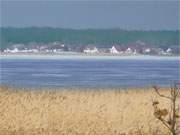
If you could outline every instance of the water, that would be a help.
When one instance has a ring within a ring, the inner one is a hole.
[[[168,86],[174,81],[180,81],[180,73],[179,71],[180,67],[178,59],[167,60],[163,59],[138,59],[77,59],[1,59],[1,66],[0,70],[1,74],[0,84],[24,88],[116,88],[139,87],[143,87],[150,86],[156,84],[163,86]]]

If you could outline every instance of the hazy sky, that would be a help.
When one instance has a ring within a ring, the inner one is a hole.
[[[0,21],[2,26],[26,27],[29,26],[47,26],[67,28],[73,28],[77,29],[82,28],[114,28],[146,30],[153,29],[153,30],[166,29],[179,29],[179,24],[180,20],[179,9],[180,3],[177,1],[130,1],[127,2],[123,1],[76,1],[49,1],[51,0],[41,1],[43,0],[35,1],[36,0],[29,1],[1,0],[1,17]]]

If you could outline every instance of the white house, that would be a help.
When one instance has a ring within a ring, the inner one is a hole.
[[[146,48],[144,51],[144,53],[150,53],[151,51],[151,49],[150,48]]]
[[[18,48],[13,48],[15,49],[11,50],[7,48],[4,52],[15,53],[19,52]]]
[[[112,46],[112,48],[110,48],[110,53],[115,54],[119,54],[119,51],[114,47],[116,46]]]
[[[63,49],[53,49],[52,52],[57,53],[63,52]]]
[[[137,54],[137,50],[135,49],[133,53],[133,55],[136,55]]]
[[[172,54],[172,49],[170,48],[169,47],[166,51],[166,53],[170,54],[171,52]]]
[[[8,48],[5,50],[3,51],[7,53],[11,51],[9,48]]]
[[[125,52],[126,54],[130,54],[133,53],[132,49],[131,48],[127,48]]]
[[[10,50],[8,47],[5,51],[4,49],[4,52],[9,53],[35,53],[40,52],[36,49],[28,49],[20,50],[17,48],[12,49],[14,50]]]
[[[172,52],[172,50],[173,49],[169,48],[165,51],[161,49],[159,49],[160,51],[159,50],[159,55],[170,55]]]
[[[163,49],[159,48],[158,49],[158,54],[161,55],[166,55],[167,54]]]
[[[97,48],[95,47],[91,48],[87,48],[83,50],[85,51],[82,52],[86,53],[90,53],[90,54],[94,53],[98,53],[99,52]]]
[[[37,49],[32,49],[28,51],[35,53],[38,53],[40,51]]]

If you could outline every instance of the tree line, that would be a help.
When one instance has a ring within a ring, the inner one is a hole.
[[[95,44],[97,45],[102,44],[104,45],[109,44],[126,44],[133,43],[137,41],[140,41],[148,43],[157,46],[179,45],[179,38],[180,40],[179,30],[172,30],[150,31],[140,31],[134,30],[128,31],[130,30],[114,29],[66,29],[62,28],[40,27],[30,27],[24,28],[2,27],[0,28],[1,34],[0,38],[1,48],[5,48],[10,43],[21,43],[26,44],[30,42],[44,43],[48,43],[57,41],[62,43],[71,45],[72,44],[82,44],[80,45]]]

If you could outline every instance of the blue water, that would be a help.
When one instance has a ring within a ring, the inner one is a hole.
[[[174,81],[180,81],[180,65],[178,60],[150,60],[117,59],[80,59],[48,59],[1,59],[1,63],[0,74],[1,72],[0,84],[8,85],[17,87],[26,88],[116,88],[139,87],[143,87],[150,86],[154,84],[157,84],[161,86],[168,86]]]

